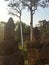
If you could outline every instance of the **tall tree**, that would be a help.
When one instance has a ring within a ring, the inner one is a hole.
[[[33,22],[33,16],[35,12],[35,9],[36,11],[38,6],[46,7],[46,4],[48,3],[44,3],[48,1],[46,0],[20,0],[23,4],[23,5],[28,7],[30,11],[30,18],[31,16],[30,25],[31,25],[30,28],[30,41],[32,41],[32,35],[33,33],[32,34]]]
[[[22,3],[18,0],[5,0],[10,2],[9,3],[8,5],[10,8],[9,14],[11,14],[18,17],[20,21],[20,32],[21,30],[20,34],[21,32],[21,37],[22,49],[23,47],[23,39],[22,26],[21,21],[22,9],[25,7],[22,7]]]
[[[29,30],[30,26],[25,24],[26,23],[21,22],[22,23],[22,27],[23,35],[24,39],[23,37],[24,43],[27,39],[28,42],[30,38],[29,37],[30,31]],[[20,42],[21,38],[20,40],[20,22],[17,22],[15,25],[16,25],[15,34],[15,36],[16,40]]]
[[[32,32],[33,20],[33,13],[34,15],[36,8],[37,10],[37,4],[39,0],[22,0],[20,1],[24,4],[23,5],[28,7],[30,11],[30,18],[31,16],[30,25],[31,25],[30,28],[30,41],[32,41]]]
[[[20,10],[22,6],[20,4],[24,3],[23,4],[23,5],[28,7],[30,11],[30,15],[31,19],[30,24],[31,24],[30,29],[30,41],[32,41],[32,33],[33,21],[33,14],[35,13],[35,9],[36,11],[38,6],[47,7],[45,6],[49,3],[47,3],[49,0],[5,0],[10,2],[9,7],[13,8],[12,9],[12,13],[11,11],[12,14],[18,16],[16,17],[20,17],[15,13],[18,12],[18,15],[20,12],[20,16],[21,16],[21,11]],[[21,17],[20,18],[21,21]]]

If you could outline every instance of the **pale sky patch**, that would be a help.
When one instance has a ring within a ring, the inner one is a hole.
[[[39,6],[37,10],[36,10],[34,15],[33,16],[33,21],[34,27],[37,23],[38,25],[38,21],[46,19],[47,20],[49,20],[49,8],[46,8],[44,9],[40,7]],[[7,22],[10,16],[9,14],[8,16],[8,11],[7,2],[3,1],[5,0],[0,0],[0,21],[4,21]],[[22,13],[22,21],[27,24],[30,24],[30,12],[24,9]],[[17,18],[17,17],[13,16],[14,21],[20,20]]]

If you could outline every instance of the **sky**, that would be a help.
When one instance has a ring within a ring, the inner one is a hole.
[[[36,10],[34,15],[33,16],[33,26],[36,26],[40,20],[45,20],[43,19],[49,20],[49,8],[44,8],[44,9],[40,7],[39,6],[37,10]],[[7,2],[3,1],[5,0],[0,0],[0,21],[2,21],[7,22],[9,18],[10,17],[11,17],[11,15],[8,15],[8,11]],[[26,9],[25,8],[22,12],[22,19],[21,20],[25,23],[29,25],[30,23],[30,12]],[[12,16],[13,18],[14,20],[15,21],[19,20],[16,16]]]

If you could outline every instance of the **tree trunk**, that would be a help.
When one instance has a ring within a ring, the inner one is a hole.
[[[22,28],[21,17],[21,10],[20,13],[20,27],[21,39],[22,49],[23,47],[23,37]]]
[[[30,29],[30,40],[32,43],[32,34],[33,24],[33,20],[32,9],[32,2],[31,4],[30,14],[31,16],[31,21],[30,26],[31,24]]]

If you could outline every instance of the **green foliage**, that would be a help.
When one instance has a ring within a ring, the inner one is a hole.
[[[24,6],[28,6],[30,10],[31,6],[32,3],[32,7],[37,6],[39,1],[41,0],[21,0]],[[31,3],[31,4],[30,5],[30,3]]]
[[[22,52],[23,51],[24,56],[25,64],[27,64],[27,60],[28,56],[27,47],[29,41],[25,40],[27,41],[24,41],[23,49],[22,50],[22,46],[23,45],[19,44],[19,48]]]
[[[49,39],[49,21],[43,20],[38,22],[40,23],[40,25],[39,29],[40,29],[42,37],[43,38],[45,38]]]
[[[22,28],[24,41],[27,40],[29,40],[30,29],[29,31],[30,27],[29,29],[30,26],[29,26],[24,23],[22,23]],[[20,42],[21,41],[20,30],[20,22],[18,22],[14,25],[16,25],[15,34],[15,39]]]

